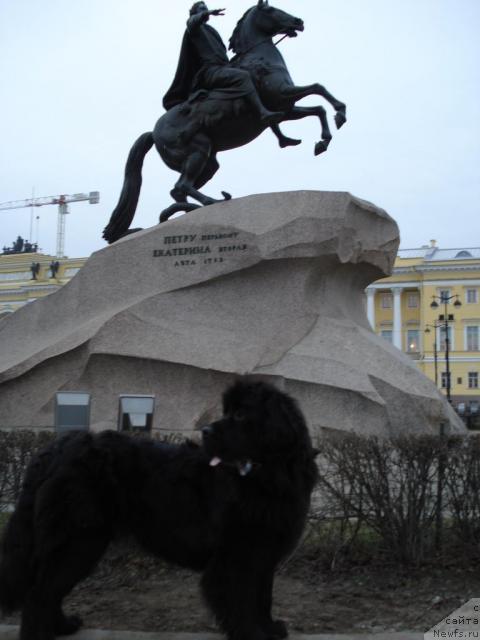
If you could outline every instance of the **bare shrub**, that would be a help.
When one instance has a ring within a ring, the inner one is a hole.
[[[34,454],[54,438],[53,432],[26,430],[12,430],[10,431],[0,431],[0,511],[4,511],[10,508],[12,504],[16,502],[21,488],[25,469]]]
[[[446,500],[448,511],[448,516],[452,530],[459,541],[466,545],[478,555],[477,546],[480,541],[480,439],[476,436],[451,438],[449,442],[448,462],[445,475]]]
[[[434,525],[437,521],[438,497],[438,461],[444,445],[440,438],[429,436],[405,437],[388,440],[349,434],[339,438],[327,439],[322,442],[319,464],[320,478],[320,492],[326,505],[330,503],[333,517],[355,522],[356,526],[346,539],[350,545],[357,537],[362,525],[377,535],[382,547],[377,550],[387,557],[403,564],[414,564],[422,561],[434,543]]]
[[[293,563],[309,563],[323,569],[333,569],[344,564],[362,564],[372,561],[383,564],[392,562],[409,565],[440,557],[444,535],[448,535],[448,549],[443,549],[444,554],[458,554],[460,548],[470,559],[480,557],[478,546],[480,542],[480,438],[473,436],[457,436],[448,438],[435,436],[402,437],[388,440],[351,434],[324,438],[319,444],[319,484],[314,494],[309,522],[301,545],[292,559]],[[56,436],[53,432],[26,430],[0,431],[0,512],[8,510],[18,499],[25,470],[33,455]],[[164,432],[134,434],[173,444],[185,442],[185,434]]]

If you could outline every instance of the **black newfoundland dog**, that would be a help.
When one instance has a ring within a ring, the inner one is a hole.
[[[81,619],[63,614],[62,601],[72,588],[92,571],[113,537],[126,533],[133,534],[146,550],[167,560],[202,572],[201,584],[205,600],[230,640],[263,640],[287,637],[286,625],[271,618],[273,578],[279,562],[293,550],[303,530],[316,477],[315,455],[305,421],[294,399],[272,386],[247,377],[239,379],[223,396],[223,417],[202,430],[203,444],[167,445],[110,431],[94,435],[79,432],[60,438],[38,455],[29,466],[20,498],[5,532],[0,570],[0,605],[7,611],[22,608],[20,640],[53,640],[56,635],[72,634],[81,626]]]

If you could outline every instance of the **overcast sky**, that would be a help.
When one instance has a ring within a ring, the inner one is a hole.
[[[320,129],[315,118],[282,125],[287,134],[304,139],[299,147],[281,150],[270,131],[246,147],[219,155],[221,169],[203,191],[217,198],[223,189],[239,196],[262,192],[304,189],[349,191],[386,209],[399,223],[403,248],[420,246],[435,237],[443,247],[480,246],[480,0],[276,0],[271,3],[305,20],[306,29],[298,38],[285,40],[279,45],[296,84],[321,83],[348,106],[348,123],[335,136],[327,153],[315,158],[312,151]],[[0,146],[0,202],[40,196],[99,190],[101,204],[75,203],[67,220],[66,252],[70,257],[85,256],[105,245],[100,235],[118,199],[127,152],[139,134],[152,129],[162,110],[162,97],[172,80],[191,0],[0,0],[0,71],[1,95]],[[152,150],[145,160],[143,188],[134,226],[148,227],[156,223],[160,211],[170,203],[169,191],[177,178]],[[16,236],[30,237],[30,209],[0,211],[0,246],[10,245]],[[56,206],[36,208],[39,244],[46,253],[55,253]],[[211,20],[226,41],[243,12],[253,4],[253,0],[221,0],[227,15]],[[319,98],[308,98],[302,104],[322,103],[327,107],[333,130],[333,110]]]

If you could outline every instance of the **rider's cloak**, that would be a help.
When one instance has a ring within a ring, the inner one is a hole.
[[[167,110],[188,99],[194,89],[195,79],[204,65],[204,60],[200,59],[193,45],[190,32],[186,30],[182,42],[178,65],[174,79],[171,86],[163,98],[163,106]],[[214,46],[218,51],[219,56],[224,56],[226,66],[228,63],[228,59],[225,46],[218,32],[208,24],[205,24],[200,27],[207,31],[210,44]]]

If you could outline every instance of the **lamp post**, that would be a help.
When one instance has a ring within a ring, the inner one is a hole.
[[[430,333],[430,329],[434,329],[434,340],[433,344],[434,358],[434,368],[435,384],[438,389],[438,362],[437,339],[437,329],[442,326],[440,323],[435,322],[433,325],[427,324],[424,333]]]
[[[461,306],[461,303],[457,295],[448,296],[443,294],[440,296],[432,296],[431,308],[436,310],[439,306],[437,299],[444,304],[444,310],[443,322],[439,319],[441,321],[440,326],[445,330],[445,353],[447,382],[446,387],[447,400],[451,404],[451,379],[449,361],[450,346],[449,329],[449,324],[447,308],[451,300],[455,299],[453,306],[457,308]]]

